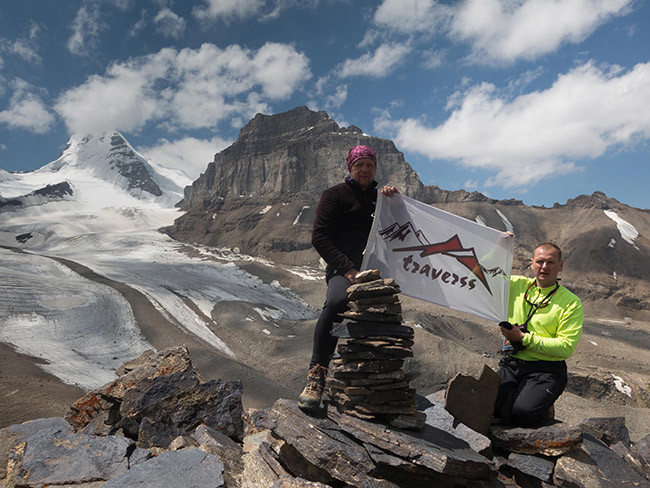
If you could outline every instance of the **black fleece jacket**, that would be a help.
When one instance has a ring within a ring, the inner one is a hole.
[[[377,182],[373,182],[367,190],[362,190],[358,183],[349,177],[343,182],[324,191],[317,207],[315,220],[313,225],[312,242],[314,247],[327,264],[326,275],[327,280],[336,275],[343,275],[351,269],[360,269],[364,251],[371,228],[377,199]]]

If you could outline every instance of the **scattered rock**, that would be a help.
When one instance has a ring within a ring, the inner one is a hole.
[[[507,451],[523,454],[541,454],[549,456],[558,456],[566,453],[578,447],[582,441],[583,435],[581,429],[574,427],[569,427],[560,422],[550,421],[545,425],[535,428],[494,425],[490,426],[490,436],[494,445]]]
[[[630,439],[629,432],[626,426],[624,417],[612,417],[608,418],[592,418],[586,419],[579,425],[582,431],[591,435],[595,438],[610,446],[618,442],[622,442],[626,445],[630,446]]]
[[[486,365],[483,370],[478,380],[473,377],[459,374],[451,380],[447,388],[445,408],[459,421],[466,425],[471,429],[484,435],[488,434],[492,417],[493,417],[494,407],[501,379],[498,374]]]
[[[588,487],[592,486],[607,487],[650,487],[650,482],[643,478],[617,455],[604,444],[586,433],[581,448],[562,457],[557,460],[554,475],[554,484],[562,486]]]

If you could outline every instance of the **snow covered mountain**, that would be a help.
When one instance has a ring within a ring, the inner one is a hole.
[[[33,172],[21,173],[0,172],[0,341],[11,345],[20,352],[46,360],[44,368],[68,383],[94,388],[112,379],[114,369],[151,347],[166,347],[177,341],[199,344],[207,351],[237,361],[239,354],[220,338],[213,310],[219,303],[246,303],[254,323],[260,323],[260,331],[280,319],[305,319],[315,313],[292,293],[276,284],[267,284],[224,259],[231,251],[210,250],[177,242],[157,230],[183,214],[174,206],[182,199],[183,187],[191,183],[184,175],[147,160],[130,146],[121,134],[115,132],[101,135],[73,136],[58,159]]]

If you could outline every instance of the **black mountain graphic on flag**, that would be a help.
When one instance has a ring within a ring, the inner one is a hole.
[[[462,244],[457,234],[446,241],[438,243],[430,244],[422,232],[416,229],[410,221],[402,225],[395,223],[384,229],[379,231],[380,236],[387,240],[392,241],[397,239],[403,242],[410,233],[422,244],[420,245],[392,249],[393,252],[420,252],[419,256],[422,258],[436,254],[441,254],[454,258],[473,273],[481,282],[486,288],[490,294],[492,294],[486,277],[480,264],[473,247],[469,248],[465,248]]]

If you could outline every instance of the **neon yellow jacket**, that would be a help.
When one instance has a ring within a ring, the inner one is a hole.
[[[528,331],[521,342],[527,348],[512,355],[516,358],[529,361],[543,360],[548,361],[560,361],[569,358],[575,350],[582,333],[583,317],[583,311],[580,299],[562,285],[552,296],[548,306],[539,308],[531,317],[527,327]],[[554,289],[555,285],[545,288],[538,288],[534,283],[536,279],[520,276],[510,276],[509,308],[509,321],[514,324],[523,324],[532,307],[525,299],[525,293],[528,287],[533,283],[527,294],[528,300],[533,303],[539,303]]]

